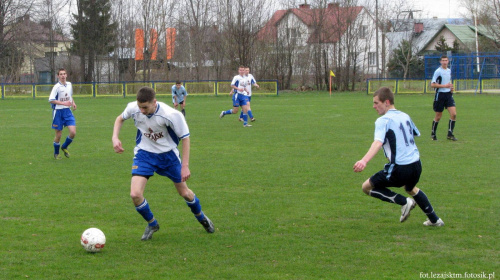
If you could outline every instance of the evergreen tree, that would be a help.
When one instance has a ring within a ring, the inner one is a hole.
[[[435,48],[436,48],[437,51],[445,53],[443,52],[446,52],[452,50],[452,48],[448,46],[447,42],[446,44],[446,38],[445,40],[444,36],[441,36],[436,44]]]
[[[73,14],[75,23],[71,25],[73,40],[71,51],[79,56],[81,60],[81,70],[84,82],[91,82],[94,78],[94,66],[98,55],[106,55],[113,51],[115,47],[114,45],[116,34],[117,24],[111,21],[111,7],[110,0],[77,0],[77,14]]]

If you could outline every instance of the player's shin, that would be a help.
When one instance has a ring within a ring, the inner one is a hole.
[[[198,199],[195,194],[193,201],[186,201],[187,206],[191,209],[191,211],[195,216],[198,221],[202,221],[205,217],[203,211],[202,213],[201,205],[199,199]]]
[[[417,204],[427,216],[432,223],[436,223],[439,218],[435,213],[432,206],[425,193],[421,190],[419,190],[413,197],[415,201]]]
[[[144,199],[144,201],[138,206],[136,206],[136,209],[139,214],[148,222],[149,226],[156,226],[157,224],[157,222],[154,216],[146,199]]]

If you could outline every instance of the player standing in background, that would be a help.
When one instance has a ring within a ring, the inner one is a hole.
[[[138,128],[132,168],[131,190],[130,194],[137,211],[148,223],[141,240],[148,240],[152,238],[153,233],[159,230],[159,225],[152,212],[148,203],[143,194],[148,180],[155,172],[172,180],[177,190],[178,194],[184,198],[189,208],[208,233],[213,233],[215,230],[213,224],[208,217],[204,215],[198,198],[188,187],[186,182],[190,177],[189,163],[190,147],[189,129],[185,120],[181,113],[165,104],[156,100],[154,90],[148,87],[144,87],[139,90],[136,101],[129,103],[123,113],[116,118],[114,126],[112,139],[114,151],[121,154],[123,150],[119,135],[123,122],[131,117]],[[178,143],[182,140],[182,162],[179,157]]]
[[[447,68],[449,61],[447,55],[442,55],[440,61],[441,66],[435,71],[432,79],[431,86],[436,89],[436,91],[433,106],[435,113],[435,117],[432,124],[431,139],[433,140],[437,140],[436,133],[437,127],[442,115],[444,108],[447,108],[450,115],[448,130],[447,139],[454,141],[459,140],[453,135],[456,119],[456,108],[453,96],[453,85],[451,81],[451,69]]]
[[[245,76],[250,80],[250,84],[248,85],[247,85],[246,89],[248,93],[248,115],[253,123],[255,121],[255,117],[254,119],[251,109],[251,105],[250,105],[252,93],[252,85],[257,86],[255,87],[260,88],[255,79],[253,75],[249,73],[250,69],[249,67],[245,67]],[[242,121],[243,119],[243,110],[240,114],[239,121]]]
[[[176,81],[176,84],[172,86],[172,99],[174,106],[176,110],[179,104],[181,105],[181,111],[184,116],[185,116],[185,111],[186,99],[188,94],[185,88],[182,84],[181,81]]]
[[[238,111],[238,107],[240,106],[242,107],[243,115],[244,127],[252,127],[248,122],[248,115],[247,115],[249,107],[248,104],[248,93],[246,87],[250,84],[250,80],[245,75],[245,67],[240,65],[238,71],[239,75],[234,76],[230,86],[234,89],[233,104],[233,109],[228,110],[226,111],[222,111],[219,116],[221,118],[228,114],[236,114]]]
[[[59,150],[61,149],[66,157],[69,158],[70,156],[68,149],[68,147],[73,141],[76,135],[76,122],[71,109],[76,110],[77,106],[72,97],[73,91],[71,82],[66,81],[67,77],[67,73],[64,68],[60,68],[57,74],[59,82],[54,86],[49,97],[49,101],[51,104],[53,111],[52,115],[53,119],[52,124],[52,128],[55,129],[55,136],[53,144],[54,148],[54,159],[60,159],[59,154]],[[62,131],[65,126],[68,127],[69,134],[61,147],[60,145],[60,140],[62,135]]]
[[[420,133],[408,115],[394,108],[394,95],[390,89],[386,87],[382,87],[374,93],[373,102],[373,107],[381,117],[376,120],[374,141],[368,151],[363,158],[355,163],[353,167],[354,172],[362,172],[365,168],[367,164],[378,152],[382,147],[389,162],[384,169],[376,173],[362,184],[362,190],[366,194],[384,201],[401,205],[401,213],[400,222],[404,222],[409,216],[411,211],[415,206],[415,201],[427,216],[428,220],[423,223],[426,226],[443,226],[444,222],[436,215],[427,197],[423,191],[416,187],[420,177],[422,170],[421,162],[419,156],[419,152],[415,143],[413,136],[420,136]],[[398,194],[388,189],[388,187],[403,187],[414,199]]]

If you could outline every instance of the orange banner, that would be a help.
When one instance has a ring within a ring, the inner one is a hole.
[[[135,32],[135,60],[143,60],[144,58],[144,34],[144,30],[140,29],[136,29]]]
[[[158,39],[158,34],[156,30],[155,29],[151,29],[150,36],[150,46],[151,60],[155,60],[157,59],[158,45],[157,43]]]
[[[172,59],[173,55],[174,55],[175,47],[176,29],[174,28],[167,28],[166,31],[166,59],[168,60]]]

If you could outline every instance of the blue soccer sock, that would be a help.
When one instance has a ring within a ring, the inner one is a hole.
[[[202,212],[201,205],[199,199],[198,199],[195,194],[193,201],[190,202],[186,200],[187,205],[191,210],[191,211],[195,216],[195,218],[199,221],[203,221],[201,220],[205,219],[204,213]]]
[[[152,212],[146,199],[144,199],[144,201],[138,206],[136,206],[136,209],[139,214],[148,222],[150,226],[155,226],[158,224]]]
[[[244,125],[247,125],[248,123],[248,118],[247,114],[243,114],[243,119]]]
[[[53,144],[54,148],[54,154],[59,154],[60,147],[60,143],[58,143],[54,142]]]
[[[243,111],[242,113],[241,111],[240,116],[239,118],[242,119],[243,117]]]
[[[402,206],[406,204],[407,202],[406,197],[396,193],[386,188],[375,188],[370,191],[370,196],[380,199],[380,200],[388,202],[397,204]]]
[[[225,112],[224,110],[223,115],[232,114],[232,109],[226,111]]]
[[[66,149],[67,149],[67,147],[73,142],[73,138],[72,140],[68,135],[67,137],[61,148]]]
[[[249,111],[247,113],[251,120],[252,119],[254,118],[251,110],[247,110]]]
[[[436,223],[439,218],[435,213],[432,206],[425,193],[421,190],[419,190],[417,194],[413,196],[413,197],[415,201],[426,215],[432,223]]]

